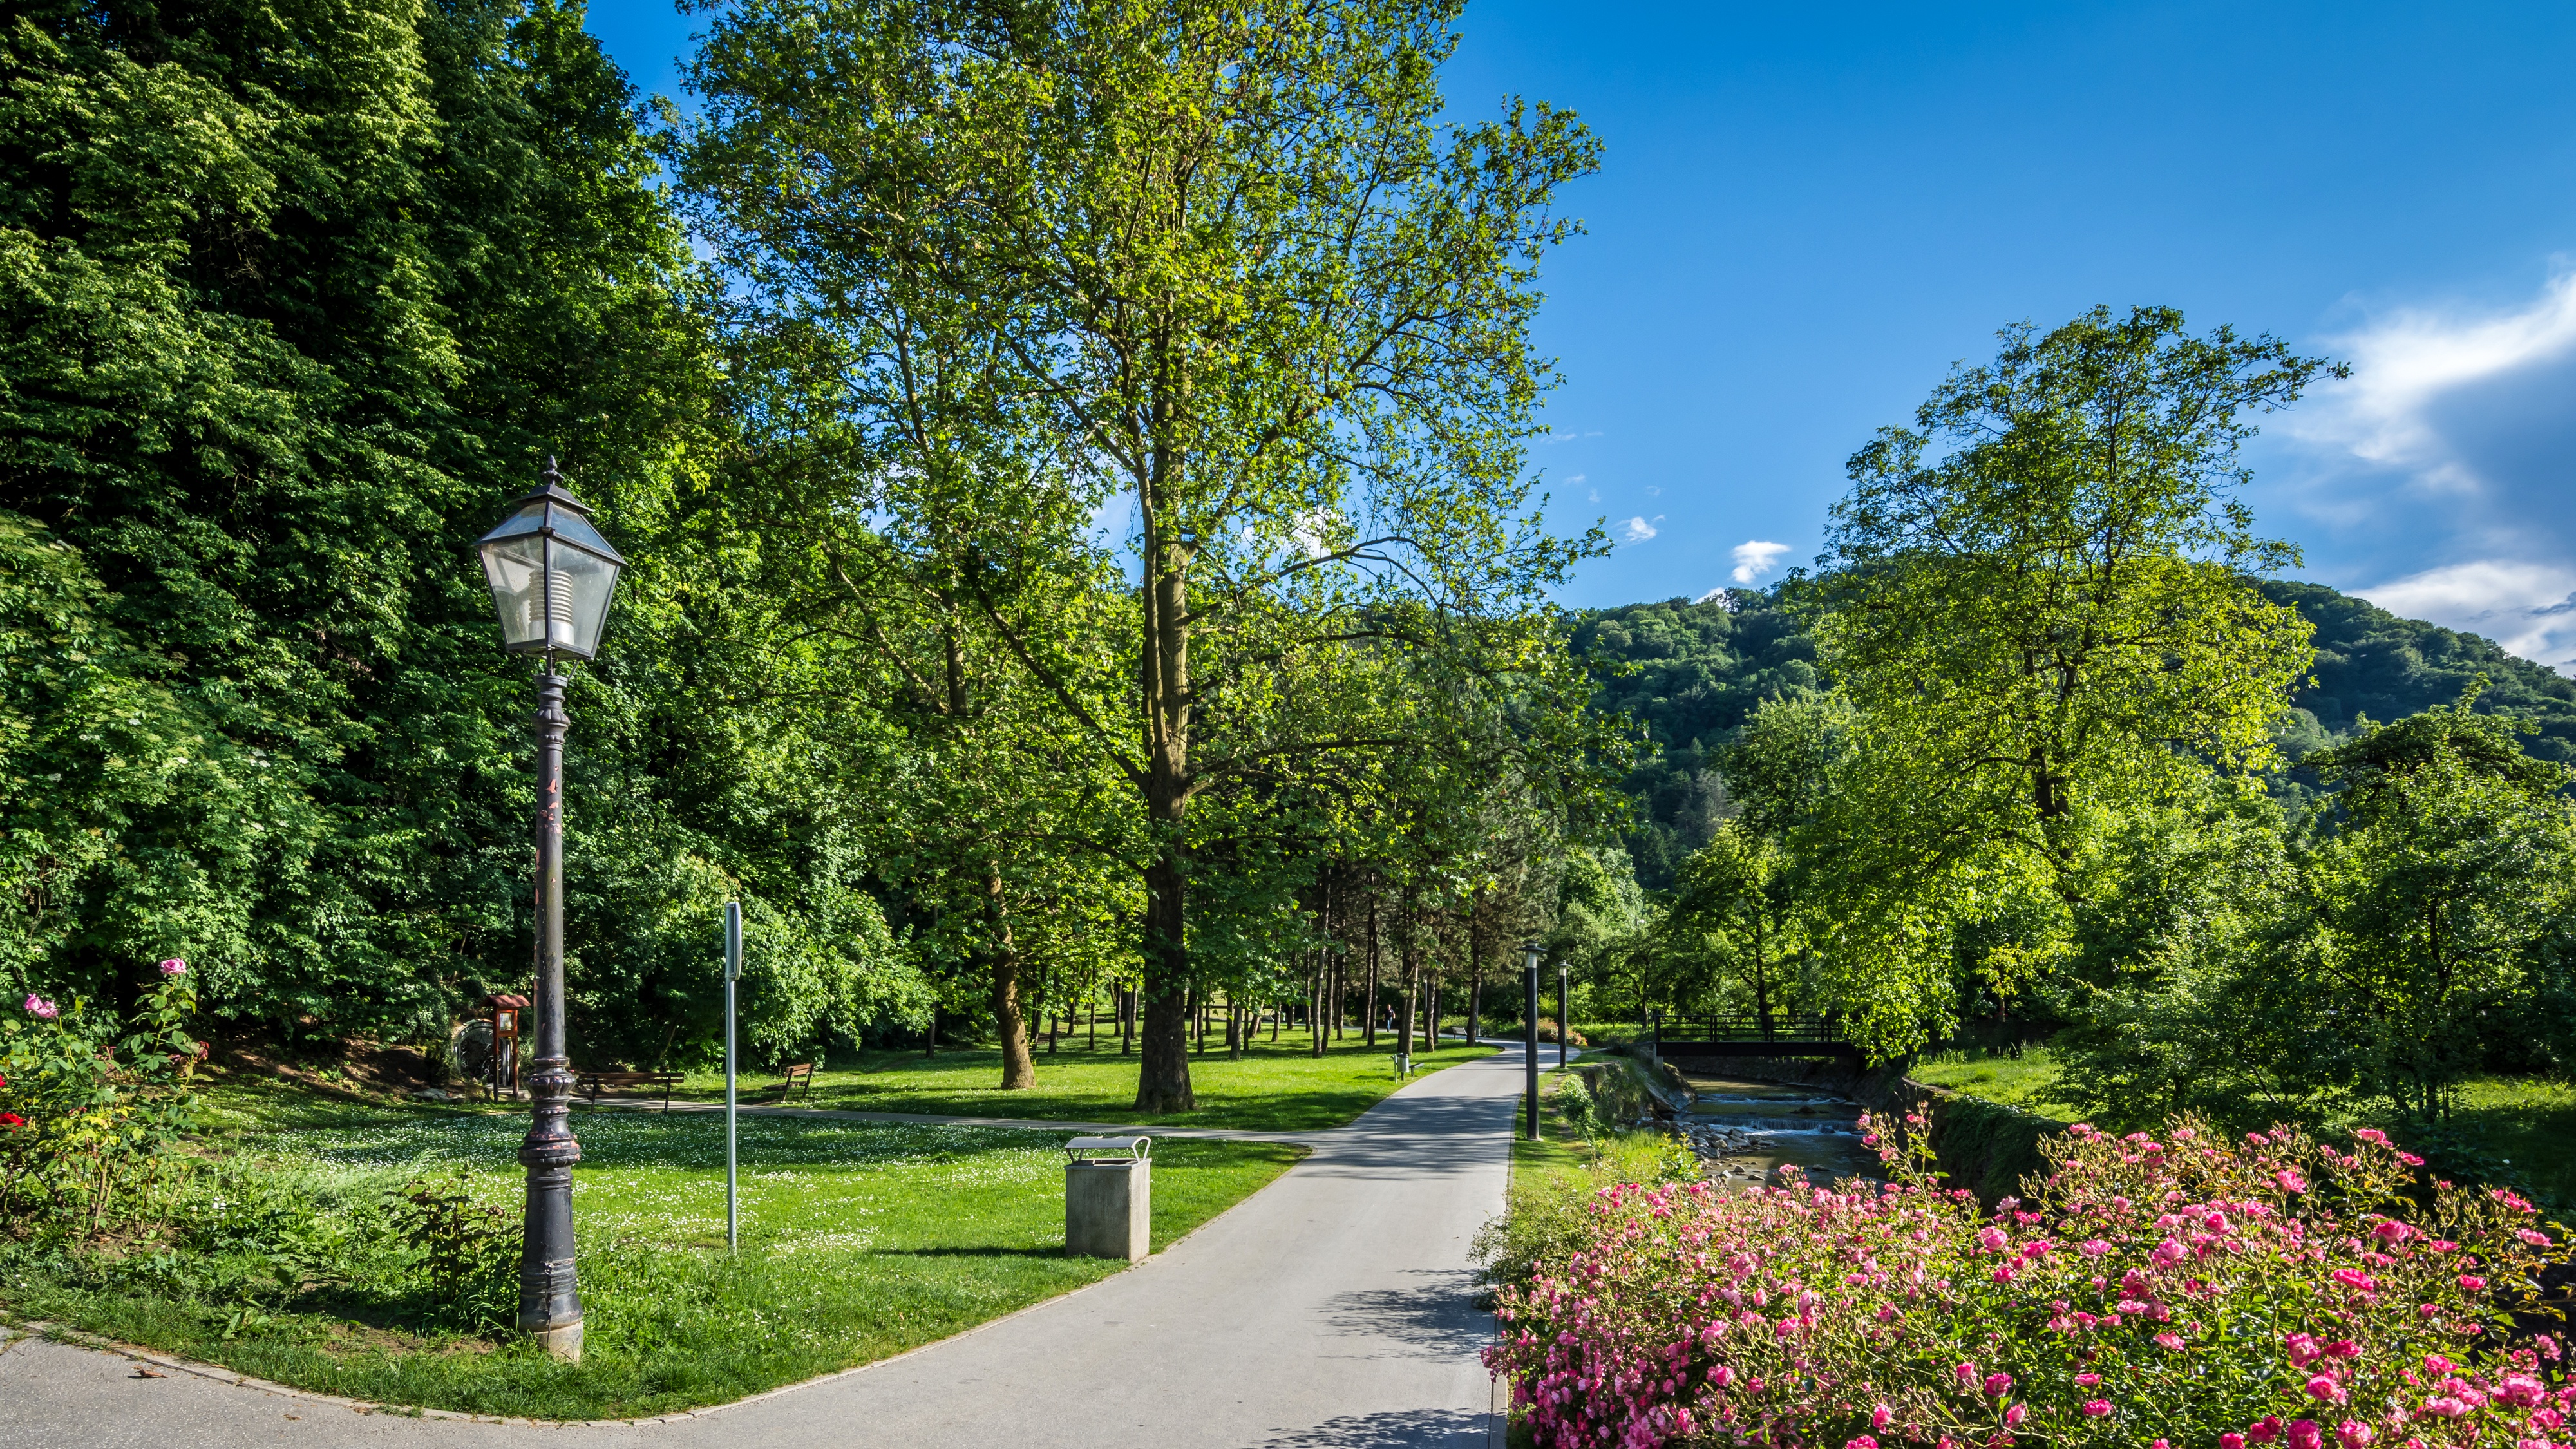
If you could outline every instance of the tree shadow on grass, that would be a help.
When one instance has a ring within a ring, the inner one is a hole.
[[[892,1257],[955,1258],[960,1257],[1043,1259],[1054,1261],[1080,1261],[1068,1259],[1061,1247],[1014,1248],[993,1246],[969,1247],[878,1248],[868,1250],[873,1256]]]

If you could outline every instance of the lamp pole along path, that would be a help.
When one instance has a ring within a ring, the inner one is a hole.
[[[1532,1141],[1540,1140],[1539,1060],[1537,1022],[1540,1005],[1540,976],[1542,949],[1534,944],[1527,948],[1525,971],[1526,1003],[1524,1027],[1525,1045],[1526,1137]]]
[[[1558,1020],[1557,1066],[1562,1067],[1567,1063],[1570,1023],[1568,976],[1569,966],[1561,960],[1558,966],[1557,996]]]
[[[738,1251],[737,1172],[737,1122],[736,995],[743,954],[742,917],[739,902],[727,902],[724,913],[725,1098],[726,1110],[726,1209],[728,1252]]]
[[[517,500],[511,515],[476,542],[508,651],[539,657],[538,707],[532,719],[537,748],[535,1058],[529,1081],[533,1120],[518,1154],[527,1174],[517,1327],[558,1359],[577,1363],[582,1356],[583,1316],[577,1286],[570,1172],[582,1154],[569,1126],[569,1101],[574,1084],[566,1048],[562,882],[563,752],[569,724],[560,659],[595,657],[623,559],[589,521],[589,510],[568,491],[550,458],[539,489]]]

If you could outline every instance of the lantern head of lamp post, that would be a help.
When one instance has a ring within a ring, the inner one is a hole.
[[[512,515],[479,539],[476,546],[496,605],[507,651],[589,659],[597,653],[618,576],[625,561],[589,520],[590,510],[568,491],[550,457],[540,488],[517,501]]]

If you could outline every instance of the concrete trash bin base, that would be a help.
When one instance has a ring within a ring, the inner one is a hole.
[[[1066,1170],[1066,1255],[1141,1261],[1151,1254],[1151,1160],[1140,1153],[1131,1157],[1069,1161]],[[1073,1146],[1128,1145],[1129,1139],[1075,1139]]]

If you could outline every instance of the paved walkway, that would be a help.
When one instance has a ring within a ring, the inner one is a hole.
[[[1522,1061],[1517,1048],[1413,1082],[1346,1127],[1302,1135],[1316,1150],[1275,1183],[1140,1267],[904,1357],[670,1421],[634,1425],[523,1426],[374,1414],[182,1373],[138,1380],[132,1359],[24,1338],[0,1352],[0,1446],[154,1449],[370,1445],[513,1449],[565,1442],[661,1449],[754,1443],[765,1449],[1006,1445],[1013,1449],[1386,1449],[1500,1444],[1488,1380],[1476,1357],[1492,1320],[1473,1306],[1468,1239],[1501,1204]]]

